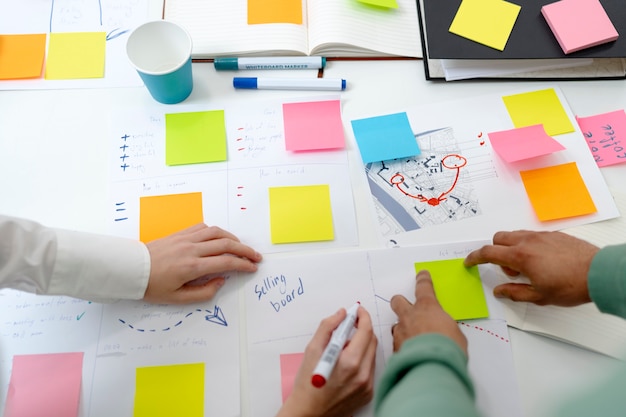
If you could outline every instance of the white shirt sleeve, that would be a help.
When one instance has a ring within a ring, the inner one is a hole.
[[[89,300],[122,299],[143,299],[148,282],[150,270],[150,257],[147,247],[139,241],[111,236],[49,228],[32,221],[0,215],[0,287],[11,288],[40,294],[57,295],[65,295]]]

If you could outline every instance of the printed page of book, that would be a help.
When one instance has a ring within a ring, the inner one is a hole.
[[[356,1],[314,0],[308,2],[309,28],[309,45],[312,55],[337,56],[400,56],[422,58],[416,1],[412,0],[398,0],[398,9],[391,8],[373,7]]]
[[[262,24],[248,25],[248,19],[247,0],[237,0],[224,2],[214,1],[165,0],[163,18],[178,23],[189,31],[193,40],[192,58],[212,58],[217,56],[276,55],[307,55],[307,20],[305,4],[303,0],[303,24]]]

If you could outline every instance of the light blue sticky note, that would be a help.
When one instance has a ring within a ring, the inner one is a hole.
[[[408,120],[407,113],[400,113],[355,120],[351,121],[354,134],[364,163],[376,162],[419,155],[421,152]]]

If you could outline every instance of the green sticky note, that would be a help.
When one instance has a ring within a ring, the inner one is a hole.
[[[574,127],[561,103],[555,90],[553,88],[506,96],[502,98],[515,127],[518,128],[541,124],[543,124],[546,133],[551,136],[567,133],[574,132]]]
[[[136,369],[136,384],[133,417],[170,417],[174,416],[197,417],[204,417],[204,363],[145,367]]]
[[[227,159],[227,149],[225,119],[223,110],[165,114],[166,134],[166,165],[179,165],[223,161]]]
[[[271,239],[272,243],[289,243],[334,240],[334,234],[329,185],[312,185],[307,186],[269,187],[270,219]]]
[[[504,49],[520,11],[521,6],[502,0],[463,0],[453,20],[449,29],[450,32],[476,42],[501,51]]]
[[[106,32],[76,32],[74,33],[51,33],[49,37],[48,54],[44,79],[50,80],[73,79],[104,78],[106,41]]]
[[[477,265],[467,269],[463,264],[463,258],[455,259],[415,263],[415,271],[428,270],[431,275],[435,292],[438,300],[442,307],[453,319],[458,320],[485,318],[489,316],[488,309]]]
[[[398,8],[398,4],[396,0],[357,0],[361,3],[386,8]]]

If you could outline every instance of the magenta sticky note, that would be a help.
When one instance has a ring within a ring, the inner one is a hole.
[[[546,133],[542,124],[538,124],[525,127],[502,131],[488,133],[489,140],[495,152],[503,159],[507,162],[514,162],[539,156],[545,155],[565,149],[565,147]]]
[[[334,149],[345,148],[345,141],[339,100],[326,100],[309,102],[287,103],[283,104],[283,113],[286,149],[290,151],[304,151]]]
[[[599,0],[562,0],[543,6],[541,10],[544,17],[562,49],[566,54],[616,40],[619,35]]]
[[[42,416],[51,417],[76,417],[78,413],[82,375],[83,352],[78,352],[66,353],[21,355],[14,356],[10,381],[4,413],[4,417]]]
[[[293,388],[297,374],[303,359],[305,353],[293,353],[291,354],[280,354],[280,359],[282,401],[284,402],[291,392]]]
[[[601,167],[626,162],[626,112],[622,110],[586,117],[575,117],[598,166]]]

